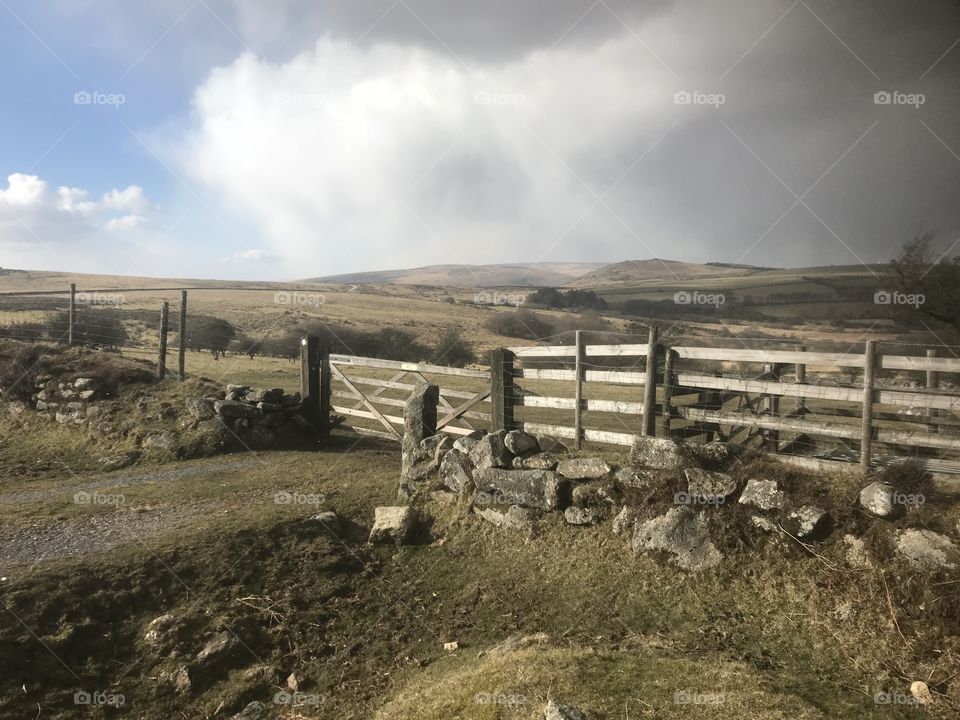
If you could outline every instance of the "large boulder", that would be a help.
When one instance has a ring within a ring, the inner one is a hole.
[[[596,524],[598,517],[596,511],[592,508],[588,507],[584,507],[570,506],[564,510],[564,519],[567,524],[578,526],[584,526]]]
[[[437,404],[439,400],[439,389],[436,385],[418,384],[404,406],[404,433],[401,446],[401,493],[405,485],[403,481],[417,481],[425,479],[435,467],[430,467],[432,459],[429,450],[421,449],[421,443],[427,438],[436,435],[437,411]]]
[[[725,473],[713,472],[697,468],[688,468],[683,471],[688,484],[687,491],[693,501],[701,503],[720,505],[737,490],[737,485],[733,478]]]
[[[219,415],[226,418],[256,418],[264,413],[254,406],[250,405],[238,400],[217,400],[214,404],[215,412]]]
[[[439,467],[439,480],[442,485],[457,493],[464,491],[472,481],[472,466],[467,455],[454,447],[445,453]]]
[[[512,505],[504,511],[496,507],[475,507],[474,511],[476,515],[498,527],[513,529],[528,529],[533,525],[538,516],[537,510],[516,505]]]
[[[696,513],[688,507],[679,507],[669,510],[666,514],[637,525],[632,541],[632,552],[657,551],[668,553],[673,563],[682,569],[696,571],[716,566],[722,559],[722,555],[711,541],[706,520],[702,514]]]
[[[214,399],[208,398],[190,398],[185,403],[185,409],[190,416],[197,420],[207,420],[215,416],[216,412]]]
[[[418,519],[416,511],[411,506],[383,506],[375,508],[375,515],[374,524],[369,535],[369,543],[383,543],[392,542],[398,544],[408,543],[411,539]]]
[[[504,441],[507,433],[501,430],[497,432],[484,435],[470,451],[469,455],[472,463],[477,470],[492,468],[507,468],[511,466],[513,455],[506,446]]]
[[[688,462],[688,454],[683,446],[668,438],[661,438],[644,436],[636,438],[630,450],[630,461],[633,466],[675,471],[682,469]]]
[[[904,507],[896,502],[896,490],[893,485],[883,482],[872,482],[861,490],[859,496],[859,504],[869,513],[880,518],[893,518],[902,514]]]
[[[777,481],[771,480],[765,480],[749,479],[739,499],[740,504],[750,505],[765,511],[773,510],[782,508],[784,504],[784,493],[779,490]]]
[[[510,470],[495,468],[477,469],[473,476],[478,493],[475,504],[497,504],[518,505],[549,511],[561,510],[566,504],[565,482],[554,472],[539,470]]]
[[[787,530],[799,539],[820,540],[826,537],[832,528],[832,519],[827,510],[814,506],[804,506],[790,513],[787,518],[785,525]]]
[[[896,541],[896,554],[915,568],[924,570],[955,569],[960,563],[960,549],[946,536],[929,530],[910,529],[899,532]]]
[[[606,477],[611,471],[611,467],[605,460],[598,458],[573,458],[559,462],[557,468],[557,472],[571,480],[593,480]]]
[[[645,489],[649,487],[651,478],[648,472],[634,468],[624,467],[616,471],[614,475],[616,482],[622,487],[640,489]]]
[[[514,468],[525,469],[555,470],[558,464],[558,459],[554,456],[548,453],[540,453],[527,457],[515,458],[513,464]]]
[[[539,445],[537,439],[532,435],[520,430],[514,430],[506,433],[504,437],[504,445],[511,453],[518,456],[532,453],[536,453],[540,451]]]

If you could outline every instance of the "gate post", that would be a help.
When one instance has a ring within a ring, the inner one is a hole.
[[[509,431],[515,428],[514,415],[514,353],[504,348],[492,350],[490,366],[492,421],[492,431],[505,430]]]
[[[583,427],[583,407],[584,403],[583,394],[583,385],[585,377],[585,351],[583,340],[582,331],[578,330],[575,333],[575,418],[574,422],[575,434],[575,445],[577,450],[582,448],[584,432]]]
[[[329,441],[331,426],[330,422],[331,412],[331,372],[329,347],[325,346],[320,349],[319,360],[319,432],[321,441]]]
[[[319,337],[310,335],[301,339],[301,393],[304,415],[314,428],[320,429],[320,423],[321,419],[320,408],[321,397],[320,388],[321,363]]]
[[[652,324],[649,329],[644,385],[643,402],[643,412],[641,430],[641,436],[648,436],[653,435],[655,431],[654,416],[654,410],[656,398],[656,370],[658,350],[658,326]]]
[[[873,388],[875,380],[876,358],[876,341],[867,339],[866,344],[863,387],[863,399],[861,437],[861,453],[860,462],[862,471],[865,475],[869,473],[872,456],[872,430],[873,408]]]
[[[676,377],[674,369],[674,351],[669,347],[663,347],[664,356],[663,385],[663,398],[661,415],[659,419],[658,435],[664,437],[671,437],[672,403],[672,397],[676,381]]]

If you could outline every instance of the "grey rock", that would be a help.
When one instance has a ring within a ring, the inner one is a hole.
[[[481,430],[476,430],[467,435],[461,436],[456,439],[453,448],[459,450],[467,454],[475,447],[477,443],[486,433]]]
[[[299,406],[301,402],[301,396],[299,392],[296,392],[291,394],[285,394],[281,397],[280,402],[281,405],[286,408],[290,408]]]
[[[169,450],[174,447],[174,440],[171,434],[166,432],[149,434],[142,440],[143,447],[156,449]]]
[[[494,507],[474,508],[475,514],[487,521],[499,527],[522,530],[530,528],[539,516],[536,510],[515,505],[511,505],[505,512]]]
[[[679,470],[688,462],[688,454],[682,446],[668,438],[646,437],[638,437],[633,444],[630,451],[630,460],[632,465],[636,467],[644,467],[674,471]]]
[[[258,403],[262,402],[270,404],[279,404],[284,395],[283,388],[272,388],[270,389],[252,389],[247,392],[244,397],[245,401],[251,403]]]
[[[420,383],[416,386],[404,407],[404,433],[401,446],[401,477],[403,481],[420,481],[425,479],[436,469],[431,454],[421,449],[421,443],[427,438],[436,435],[437,411],[437,404],[439,400],[439,386]],[[402,482],[401,489],[406,486]]]
[[[463,492],[472,482],[472,466],[466,454],[454,447],[444,455],[439,467],[439,479],[442,485],[457,493]]]
[[[88,390],[83,390],[76,393],[81,400],[88,401],[93,398],[96,393],[96,391],[92,389]]]
[[[96,388],[96,380],[92,378],[83,377],[81,378],[77,378],[73,383],[73,388],[80,390],[87,390]]]
[[[176,623],[176,618],[173,614],[167,613],[156,617],[148,624],[143,637],[145,643],[151,646],[155,646],[160,644],[167,640],[171,631]]]
[[[904,508],[902,504],[895,503],[894,499],[896,490],[892,484],[881,482],[872,482],[863,488],[859,494],[859,503],[869,513],[880,518],[893,518],[901,514]]]
[[[514,430],[507,433],[504,438],[504,444],[509,451],[515,455],[521,455],[539,452],[540,448],[537,439],[532,435],[520,430]]]
[[[896,554],[915,568],[924,570],[955,569],[960,563],[960,550],[947,536],[928,530],[908,529],[898,533],[896,541]]]
[[[561,461],[557,467],[557,472],[569,479],[574,480],[592,480],[606,477],[611,471],[611,466],[605,460],[598,458],[574,458]]]
[[[770,533],[776,532],[778,530],[778,526],[771,520],[765,517],[757,515],[753,515],[750,519],[751,524],[756,528],[765,532]]]
[[[784,493],[778,489],[778,482],[771,480],[763,480],[749,479],[739,499],[740,504],[750,505],[765,511],[783,508],[784,503]]]
[[[623,487],[639,489],[645,489],[649,487],[650,479],[650,474],[645,471],[633,468],[625,467],[616,471],[614,475],[616,481]]]
[[[241,711],[232,716],[230,720],[268,720],[270,713],[266,705],[259,701],[254,701],[250,703]]]
[[[195,661],[201,666],[209,667],[210,666],[224,664],[236,654],[240,644],[236,637],[231,632],[223,631],[216,634],[209,640],[195,657]]]
[[[256,402],[256,407],[266,413],[272,413],[276,414],[281,412],[283,410],[283,406],[279,403],[263,401]]]
[[[439,433],[421,441],[421,450],[435,463],[434,468],[438,467],[445,453],[453,447],[454,441],[452,437],[445,433]]]
[[[214,409],[217,414],[227,418],[254,418],[262,415],[262,411],[255,407],[237,400],[228,400],[215,400]]]
[[[725,473],[713,472],[696,468],[688,468],[683,471],[688,483],[687,491],[691,497],[712,504],[719,504],[723,502],[736,491],[737,485],[733,478]]]
[[[375,520],[369,536],[369,543],[381,543],[392,542],[398,544],[404,544],[411,540],[418,518],[416,510],[409,506],[381,506],[375,508]]]
[[[593,508],[572,506],[565,509],[564,514],[564,519],[567,524],[579,526],[594,525],[597,521],[597,515]]]
[[[216,412],[214,400],[209,398],[189,398],[185,404],[185,409],[190,416],[198,420],[206,420],[215,416]]]
[[[587,720],[586,716],[582,711],[575,707],[558,703],[551,699],[547,704],[544,711],[544,720]]]
[[[511,466],[512,460],[512,454],[504,445],[505,431],[499,431],[482,436],[469,454],[470,459],[474,466],[478,470],[490,468],[507,468]]]
[[[828,535],[832,526],[832,518],[826,510],[813,506],[804,506],[789,514],[786,524],[789,531],[798,538],[816,540],[822,539]]]
[[[477,490],[473,504],[482,506],[499,505],[518,505],[540,509],[548,512],[561,509],[564,503],[565,483],[555,472],[539,470],[510,470],[494,468],[488,468],[475,471],[474,480]]]
[[[335,534],[339,533],[341,528],[341,522],[339,517],[335,511],[328,510],[320,513],[312,517],[311,521],[315,522],[320,524]]]
[[[521,469],[555,470],[558,464],[558,459],[553,455],[549,453],[540,453],[528,457],[520,458],[516,458],[515,461],[519,460],[519,465]]]
[[[611,525],[612,532],[617,535],[632,534],[639,516],[636,509],[625,505],[614,518]]]
[[[546,434],[535,434],[541,452],[548,453],[562,454],[568,451],[568,447],[559,439],[554,436]]]
[[[722,556],[712,542],[705,517],[693,511],[688,507],[678,507],[670,510],[664,515],[637,525],[632,541],[632,549],[634,553],[649,551],[660,551],[668,553],[672,562],[682,569],[696,571],[713,567],[720,563]]]

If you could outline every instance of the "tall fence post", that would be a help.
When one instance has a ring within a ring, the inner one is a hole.
[[[649,436],[655,432],[654,417],[654,410],[656,398],[656,370],[658,350],[658,326],[652,324],[649,328],[645,374],[641,431],[641,436]]]
[[[795,379],[797,384],[806,384],[806,364],[799,363],[795,365]],[[794,412],[797,417],[806,412],[805,397],[798,397],[796,400]],[[806,352],[807,347],[802,345],[795,348],[800,352]]]
[[[583,407],[584,403],[583,396],[583,385],[585,377],[585,372],[584,355],[585,349],[583,343],[582,331],[578,330],[575,333],[575,420],[574,424],[575,430],[575,444],[577,449],[581,449],[583,441]]]
[[[169,321],[169,302],[163,301],[161,308],[159,340],[158,365],[157,373],[160,380],[164,380],[166,373],[167,337]]]
[[[780,408],[781,404],[779,395],[767,395],[764,401],[764,410],[778,420],[780,417]],[[779,383],[781,379],[784,366],[778,363],[768,364],[765,364],[765,373],[769,381]],[[767,436],[767,441],[768,449],[775,453],[779,451],[780,443],[780,433],[778,429],[769,429]]]
[[[74,343],[74,329],[76,313],[76,283],[70,283],[70,291],[68,311],[68,345],[72,346]]]
[[[676,379],[674,369],[674,351],[669,347],[665,346],[662,350],[664,355],[663,386],[663,398],[662,407],[657,434],[663,437],[671,437],[672,431],[671,427],[672,413],[672,397]]]
[[[877,354],[875,341],[867,339],[864,362],[863,396],[860,461],[861,469],[865,475],[869,472],[872,456],[873,389],[875,380]]]
[[[935,390],[939,388],[940,383],[939,372],[935,370],[930,369],[926,371],[926,388],[929,390]],[[938,350],[935,348],[930,348],[926,350],[926,358],[938,358]],[[933,408],[926,408],[926,414],[932,418],[940,416],[939,410]],[[940,426],[935,423],[931,423],[926,426],[929,431],[935,433],[939,432]]]
[[[508,431],[514,429],[514,353],[504,348],[491,351],[490,371],[491,393],[490,397],[492,413],[492,431],[504,430]]]
[[[301,339],[301,396],[303,404],[304,415],[313,426],[319,430],[320,416],[320,339],[316,336],[309,335]]]
[[[178,374],[181,381],[185,380],[185,360],[186,338],[187,300],[187,290],[181,291],[181,298],[178,334]]]
[[[318,404],[320,441],[329,441],[331,426],[331,397],[332,393],[331,382],[330,352],[328,346],[324,346],[320,351],[319,364],[319,402]]]

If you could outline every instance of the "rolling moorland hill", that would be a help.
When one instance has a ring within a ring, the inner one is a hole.
[[[482,265],[434,265],[409,269],[363,272],[312,278],[306,282],[328,283],[425,285],[470,288],[479,287],[518,287],[563,286],[580,277],[605,267],[603,263],[580,263],[547,262],[541,263],[496,264]]]

